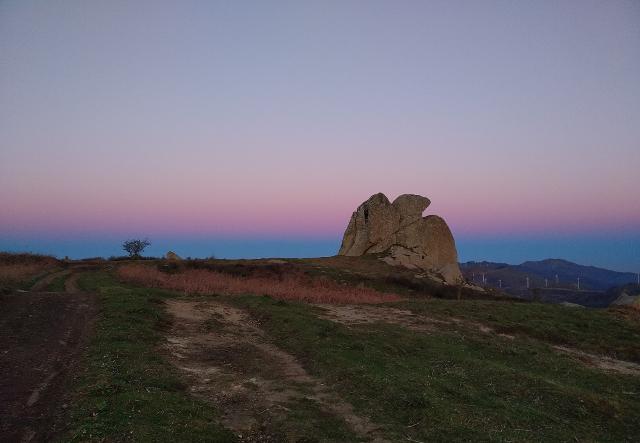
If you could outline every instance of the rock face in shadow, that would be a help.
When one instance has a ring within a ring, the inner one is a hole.
[[[457,260],[457,253],[453,236],[445,221],[436,215],[422,216],[423,211],[430,205],[430,200],[422,196],[410,194],[400,195],[392,204],[384,194],[379,193],[372,196],[358,207],[352,216],[344,235],[339,255],[352,256],[359,256],[367,254],[385,254],[383,260],[392,265],[398,265],[430,271],[441,275],[444,281],[450,284],[457,284],[462,277]]]

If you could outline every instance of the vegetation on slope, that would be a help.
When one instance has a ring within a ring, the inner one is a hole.
[[[382,426],[381,432],[391,441],[632,441],[640,432],[640,423],[635,419],[640,411],[640,375],[604,370],[573,354],[562,352],[556,346],[640,363],[640,325],[638,318],[613,311],[568,308],[561,306],[506,301],[429,299],[422,297],[364,307],[381,312],[376,321],[364,324],[342,324],[328,319],[324,307],[270,297],[242,294],[248,292],[265,294],[264,286],[247,287],[216,299],[247,311],[267,334],[266,339],[295,356],[307,370],[355,407],[355,412]],[[235,436],[220,425],[218,405],[191,398],[184,380],[158,351],[168,320],[163,301],[180,295],[159,289],[124,287],[104,273],[85,273],[79,281],[84,290],[99,291],[102,310],[85,362],[86,366],[76,386],[71,425],[66,438],[78,441],[166,440],[183,441],[232,441]],[[305,441],[329,441],[337,433],[334,419],[313,417],[318,405],[301,403],[285,420],[289,429],[314,429]],[[384,318],[389,309],[402,310],[417,317],[431,319],[436,326],[422,330]],[[215,317],[206,327],[221,328]],[[143,279],[137,283],[159,285]],[[319,420],[312,428],[309,420]]]
[[[62,441],[188,441],[227,442],[234,441],[233,435],[218,425],[216,408],[190,396],[174,369],[157,351],[162,329],[168,320],[163,307],[163,300],[171,295],[159,290],[139,288],[133,289],[120,286],[105,273],[85,273],[80,277],[79,284],[83,289],[99,292],[101,311],[84,363],[81,374],[76,384],[69,428]]]
[[[585,365],[554,350],[544,338],[516,337],[512,339],[465,328],[443,328],[436,332],[417,332],[398,325],[384,323],[344,326],[318,317],[319,309],[305,304],[281,302],[264,297],[229,297],[230,302],[247,309],[272,336],[277,344],[298,356],[310,372],[328,381],[361,412],[370,414],[375,422],[383,424],[392,440],[445,441],[574,441],[630,441],[640,434],[640,425],[636,419],[640,406],[640,380],[637,376],[609,373]],[[435,301],[448,304],[461,316],[475,302],[459,301]],[[543,326],[538,321],[546,312],[539,312],[536,319],[521,318],[525,328],[533,331]],[[594,327],[602,333],[619,324],[594,317]],[[592,340],[592,333],[577,328],[574,339]],[[557,310],[565,309],[566,313],[556,315],[556,320],[569,319],[574,313],[561,307],[551,307]],[[503,310],[519,309],[523,304],[507,303]],[[622,352],[627,345],[613,342],[612,349]],[[415,301],[430,311],[432,301]],[[544,306],[531,304],[531,312]]]
[[[629,319],[620,318],[610,311],[601,309],[585,309],[538,303],[514,303],[483,300],[468,300],[454,303],[450,301],[433,299],[427,302],[408,300],[396,305],[418,314],[428,315],[438,319],[456,318],[474,322],[490,327],[498,334],[514,334],[523,338],[535,339],[554,345],[570,346],[588,352],[600,354],[619,359],[640,363],[640,323]]]
[[[382,293],[370,288],[341,285],[327,278],[311,278],[301,273],[291,272],[282,275],[278,278],[249,276],[243,277],[231,275],[226,273],[201,269],[178,269],[174,272],[162,272],[154,267],[138,264],[130,264],[119,267],[118,276],[127,281],[142,285],[175,290],[190,294],[246,294],[251,293],[263,295],[269,295],[279,299],[304,301],[315,303],[378,303],[396,301],[401,298],[394,294]]]

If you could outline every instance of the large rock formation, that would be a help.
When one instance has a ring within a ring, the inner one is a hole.
[[[446,283],[453,284],[460,282],[462,277],[458,264],[455,243],[451,232],[443,219],[434,215],[423,217],[422,213],[430,204],[430,200],[422,196],[409,194],[401,195],[391,203],[383,193],[377,193],[359,206],[352,216],[344,235],[339,255],[352,256],[383,253],[385,261],[390,264],[431,271],[441,275]]]

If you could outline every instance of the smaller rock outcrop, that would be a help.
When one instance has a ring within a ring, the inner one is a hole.
[[[367,254],[384,254],[383,260],[390,264],[432,271],[438,274],[449,284],[459,283],[462,277],[457,260],[457,253],[453,236],[445,221],[436,215],[422,216],[423,211],[430,205],[430,199],[419,195],[405,194],[400,196],[391,203],[384,194],[379,193],[372,196],[358,207],[352,216],[344,235],[339,255],[352,256],[359,256]]]
[[[623,291],[618,298],[617,298],[610,304],[613,306],[631,306],[635,305],[640,306],[640,295],[630,295]]]
[[[173,261],[178,261],[182,260],[180,256],[178,256],[175,252],[171,251],[168,251],[165,256],[166,260]]]

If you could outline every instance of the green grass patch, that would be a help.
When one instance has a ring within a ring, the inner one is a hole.
[[[316,308],[304,304],[275,301],[267,297],[227,297],[229,302],[249,310],[251,314],[272,337],[277,345],[296,355],[309,372],[324,379],[362,414],[382,425],[392,441],[632,441],[640,434],[640,378],[603,372],[586,366],[552,350],[548,343],[535,338],[561,337],[565,332],[559,325],[554,332],[537,330],[549,326],[540,318],[526,317],[527,310],[508,314],[502,310],[517,309],[531,304],[508,303],[488,305],[482,316],[492,312],[499,324],[499,318],[520,319],[527,328],[527,336],[513,340],[466,329],[420,333],[395,325],[381,323],[348,327],[318,318]],[[617,335],[600,329],[613,325],[597,316],[592,317],[580,311],[573,327],[568,327],[569,341],[586,337],[595,348],[600,341],[595,338],[598,332],[610,339]],[[588,333],[579,328],[580,320],[592,322]],[[557,314],[554,321],[566,318],[564,314]],[[426,310],[432,301],[424,301]],[[419,301],[411,309],[419,310]]]
[[[166,292],[152,289],[122,287],[106,273],[82,273],[78,283],[83,290],[99,292],[100,314],[74,390],[74,400],[71,408],[69,428],[62,441],[187,441],[228,442],[235,441],[233,434],[223,428],[217,419],[218,415],[214,407],[189,395],[173,368],[157,350],[163,329],[169,321],[163,307],[163,300],[171,295]]]
[[[490,327],[499,333],[518,334],[558,345],[566,345],[588,352],[610,356],[619,359],[632,361],[640,363],[640,322],[622,318],[605,309],[574,308],[551,304],[502,302],[481,300],[464,300],[458,301],[433,299],[424,301],[414,300],[398,303],[397,307],[410,310],[415,313],[443,319],[456,318],[480,323]]]
[[[64,292],[65,290],[65,282],[66,280],[69,276],[69,274],[65,274],[55,278],[51,283],[47,286],[46,291],[55,292]]]

